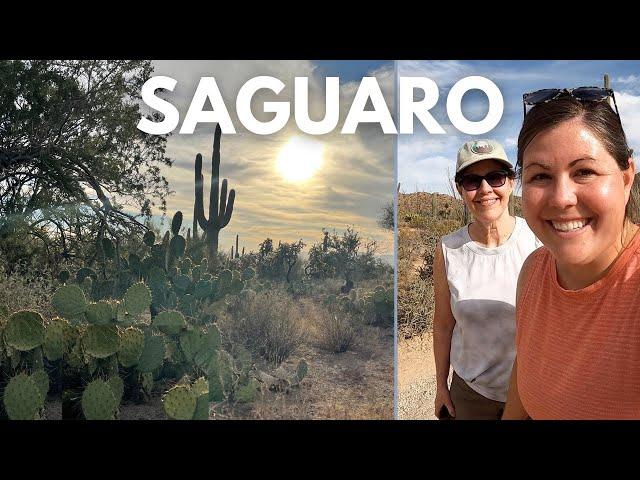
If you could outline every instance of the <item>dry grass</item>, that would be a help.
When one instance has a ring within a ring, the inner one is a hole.
[[[349,316],[340,313],[334,314],[326,312],[320,322],[318,322],[319,329],[318,344],[323,349],[336,353],[341,353],[345,352],[351,348],[356,338],[357,332]]]
[[[296,351],[304,339],[305,331],[299,306],[285,292],[278,290],[267,290],[246,298],[239,299],[230,307],[230,316],[222,320],[221,325],[224,331],[232,342],[242,344],[268,361],[276,364],[280,364]]]
[[[21,275],[15,272],[7,276],[3,267],[0,265],[0,306],[6,306],[9,312],[13,312],[25,309],[38,311],[46,318],[53,318],[56,314],[51,304],[51,299],[54,289],[53,282],[50,278],[44,277],[30,277]]]

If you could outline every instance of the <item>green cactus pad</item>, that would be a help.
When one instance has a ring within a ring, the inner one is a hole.
[[[82,344],[85,352],[95,358],[105,358],[117,352],[119,348],[119,334],[116,326],[112,325],[89,325],[83,335],[82,340]]]
[[[57,289],[52,298],[52,304],[56,311],[63,317],[70,320],[84,313],[87,307],[87,302],[82,289],[75,285],[66,285]]]
[[[159,336],[147,335],[145,338],[144,346],[137,365],[137,370],[143,373],[150,373],[162,365],[165,357],[165,345],[163,336]]]
[[[209,420],[209,402],[208,389],[207,393],[203,395],[197,396],[196,406],[193,417],[193,420]]]
[[[32,373],[31,377],[34,381],[38,387],[41,397],[42,404],[44,404],[49,390],[50,382],[49,377],[43,369],[38,369]]]
[[[59,272],[58,279],[61,283],[65,283],[69,280],[70,276],[70,272],[66,269]]]
[[[242,280],[247,281],[253,279],[255,276],[255,270],[251,267],[247,267],[242,273]]]
[[[45,330],[43,324],[43,319],[39,312],[25,310],[16,312],[9,316],[4,331],[4,335],[6,344],[20,351],[28,351],[33,349],[40,345],[44,342]]]
[[[185,357],[188,362],[192,362],[198,350],[201,335],[199,331],[193,330],[189,330],[184,332],[180,335],[180,346]]]
[[[181,257],[184,255],[186,247],[186,240],[180,235],[176,235],[171,239],[169,248],[172,254],[176,257]]]
[[[78,284],[82,284],[85,278],[96,278],[96,274],[94,270],[90,268],[84,267],[79,269],[76,273],[76,281]]]
[[[170,419],[181,420],[191,420],[193,417],[196,409],[197,399],[195,395],[191,391],[189,387],[182,385],[176,385],[164,395],[162,401],[165,412]]]
[[[152,299],[151,291],[144,283],[140,282],[135,284],[128,288],[124,296],[124,306],[129,315],[136,316],[140,315],[150,307]]]
[[[152,325],[154,326],[164,333],[171,335],[178,335],[186,323],[182,313],[175,311],[166,311],[158,314],[154,319]]]
[[[235,278],[237,279],[233,279],[230,286],[229,291],[232,295],[236,295],[240,294],[244,287],[244,282],[239,278]]]
[[[44,369],[44,358],[42,348],[37,347],[28,352],[29,359],[31,363],[32,369]]]
[[[117,404],[120,404],[122,400],[124,392],[124,383],[121,377],[117,375],[112,375],[107,381],[114,395],[115,401],[116,399]]]
[[[149,395],[152,393],[154,382],[153,374],[149,372],[145,373],[141,373],[140,378],[141,385],[143,390]]]
[[[149,230],[144,234],[143,239],[143,241],[146,246],[150,247],[154,245],[155,241],[155,234],[153,231]]]
[[[181,211],[177,211],[174,215],[172,220],[171,227],[171,231],[173,235],[178,235],[182,224],[183,219],[183,215]]]
[[[239,387],[235,394],[235,400],[240,403],[248,403],[254,401],[257,397],[259,393],[259,382],[251,377],[247,383]]]
[[[213,292],[212,285],[211,281],[201,280],[194,285],[194,296],[199,299],[205,298]]]
[[[218,276],[221,286],[225,287],[230,285],[232,281],[233,277],[232,271],[228,269],[225,269],[220,272],[219,277]]]
[[[200,377],[195,381],[194,381],[191,387],[192,392],[198,397],[205,394],[208,394],[208,383],[205,377]]]
[[[90,303],[87,307],[85,311],[85,316],[87,321],[92,324],[97,325],[106,325],[110,323],[114,317],[114,312],[112,307],[107,301],[101,301],[97,303]]]
[[[190,294],[187,294],[179,298],[178,309],[185,315],[189,316],[193,316],[194,312],[195,304],[196,300],[194,296]]]
[[[96,379],[87,385],[82,395],[82,408],[84,415],[87,420],[109,420],[113,419],[117,410],[118,404],[117,400],[111,387],[107,382],[101,379]]]
[[[218,329],[215,325],[210,325],[205,334],[200,336],[197,343],[197,349],[194,355],[194,362],[201,368],[205,368],[210,362],[212,357],[215,356],[220,347],[220,333]]]
[[[44,399],[41,391],[33,377],[23,373],[12,378],[5,388],[3,400],[6,412],[10,420],[34,420],[37,416],[40,409],[44,407]]]
[[[186,275],[182,275],[182,274],[176,276],[173,281],[174,287],[181,292],[186,292],[189,288],[191,285],[191,279]]]
[[[129,327],[121,332],[120,341],[120,346],[118,352],[118,359],[123,367],[131,367],[137,364],[144,348],[145,340],[144,333],[140,329],[133,327]]]
[[[102,238],[102,245],[104,253],[106,258],[114,258],[115,256],[115,247],[113,243],[110,239],[106,238]]]

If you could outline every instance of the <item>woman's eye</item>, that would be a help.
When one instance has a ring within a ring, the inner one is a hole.
[[[534,175],[528,180],[531,181],[533,181],[532,182],[545,180],[549,178],[549,175],[544,173],[539,173]]]
[[[593,170],[587,169],[581,169],[577,171],[576,172],[576,176],[581,177],[588,177],[596,174],[595,173]]]

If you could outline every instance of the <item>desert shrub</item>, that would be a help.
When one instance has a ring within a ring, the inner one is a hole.
[[[53,288],[54,282],[50,277],[45,274],[30,274],[23,271],[17,271],[7,274],[4,266],[0,264],[0,306],[6,306],[9,312],[13,312],[24,309],[35,310],[39,312],[46,318],[51,318],[56,315],[51,305],[51,297],[53,293]]]
[[[321,348],[336,353],[341,353],[350,349],[354,344],[357,337],[357,331],[349,315],[340,313],[336,313],[326,312],[322,319],[318,324],[318,343]]]
[[[232,342],[242,344],[256,354],[260,355],[268,361],[278,364],[287,359],[300,345],[304,339],[304,330],[301,313],[298,307],[287,294],[280,290],[275,289],[250,294],[237,297],[228,309],[229,316],[223,319],[221,326]]]

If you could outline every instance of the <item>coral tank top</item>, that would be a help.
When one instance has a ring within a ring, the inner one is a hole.
[[[623,251],[605,276],[596,282],[580,290],[565,290],[558,284],[555,260],[544,246],[532,254],[530,274],[516,312],[517,387],[522,403],[532,419],[640,419],[640,231],[628,247]]]

